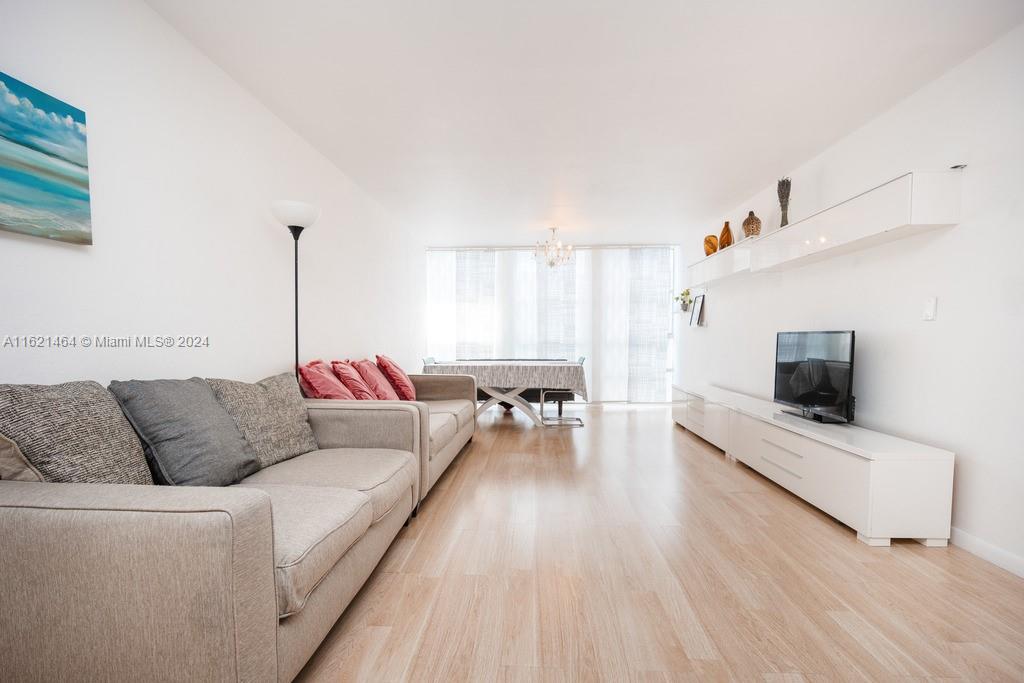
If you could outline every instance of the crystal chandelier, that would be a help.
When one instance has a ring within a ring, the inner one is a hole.
[[[537,242],[535,250],[535,257],[540,258],[550,267],[562,265],[568,262],[572,258],[573,248],[571,245],[564,246],[561,241],[556,236],[557,227],[550,227],[551,237],[543,243]]]

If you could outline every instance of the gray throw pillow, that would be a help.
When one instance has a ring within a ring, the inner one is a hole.
[[[160,484],[204,486],[221,486],[235,483],[259,469],[254,452],[223,407],[217,401],[210,386],[202,378],[194,377],[186,380],[113,381],[109,387],[142,440],[154,477]]]
[[[70,483],[153,484],[152,478],[138,438],[112,395],[97,382],[85,381],[51,385],[0,385],[0,432],[16,445],[15,449],[4,449],[13,464],[17,450],[47,482]],[[8,473],[5,478],[28,479],[27,472],[23,468],[18,476]]]
[[[284,373],[261,380],[254,384],[222,379],[207,379],[218,400],[231,416],[241,433],[252,446],[259,461],[261,469],[291,458],[317,449],[317,444],[308,421],[307,410],[294,374]]]

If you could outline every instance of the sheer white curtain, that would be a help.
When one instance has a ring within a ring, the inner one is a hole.
[[[439,360],[494,358],[534,358],[573,359],[584,356],[591,401],[664,401],[669,397],[670,343],[672,326],[673,254],[672,247],[635,246],[579,248],[568,264],[552,268],[535,258],[531,249],[433,249],[428,252],[428,354]]]

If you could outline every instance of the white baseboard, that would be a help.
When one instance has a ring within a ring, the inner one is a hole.
[[[989,542],[955,527],[951,528],[951,543],[979,557],[1019,576],[1024,577],[1024,557],[1012,553]]]

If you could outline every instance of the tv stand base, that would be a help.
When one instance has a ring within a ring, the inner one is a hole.
[[[858,532],[857,539],[861,542],[873,547],[889,547],[891,544],[891,539],[886,537],[870,537]],[[949,540],[942,538],[915,538],[913,540],[927,547],[947,547]]]
[[[838,416],[814,411],[810,409],[782,409],[780,412],[800,417],[804,419],[823,424],[847,424],[848,422],[845,418]]]
[[[857,539],[868,546],[877,547],[887,547],[891,545],[891,539],[887,537],[869,537],[859,532],[857,534]]]

